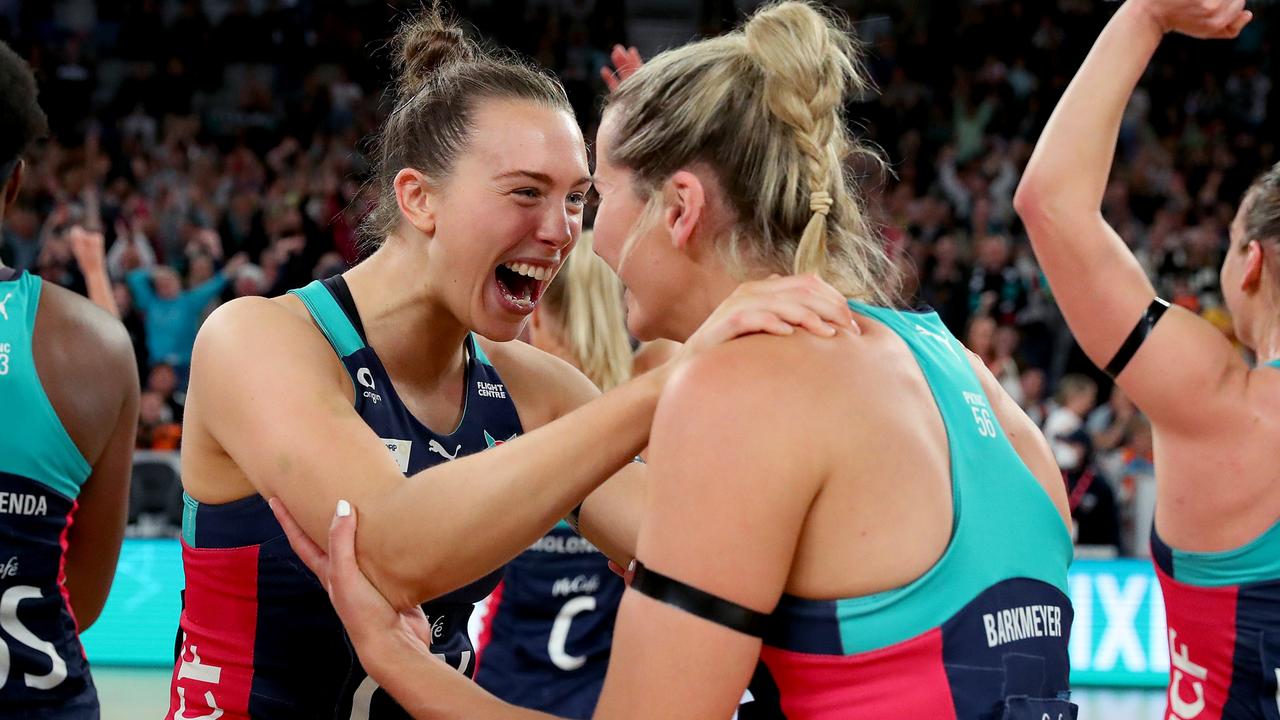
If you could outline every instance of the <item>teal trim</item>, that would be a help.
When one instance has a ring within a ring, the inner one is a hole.
[[[1275,580],[1280,577],[1280,523],[1279,521],[1255,539],[1238,548],[1220,552],[1193,552],[1171,548],[1175,579],[1188,584],[1203,587],[1223,587]]]
[[[27,272],[13,279],[0,284],[0,302],[4,303],[8,321],[0,317],[0,343],[10,346],[1,367],[6,371],[0,381],[0,469],[31,479],[70,499],[75,499],[93,470],[68,433],[48,398],[36,368],[32,345],[36,317],[42,286],[40,278]]]
[[[1280,359],[1276,359],[1266,363],[1267,366],[1275,368],[1280,369]]]
[[[469,335],[472,349],[473,347],[475,358],[484,365],[488,366],[492,366],[492,364],[481,346],[475,333],[470,333]]]
[[[916,636],[942,624],[983,591],[1002,580],[1022,578],[1044,582],[1067,594],[1067,571],[1074,553],[1070,534],[1054,504],[1009,443],[992,412],[980,382],[971,367],[965,350],[934,313],[909,313],[849,301],[851,310],[885,324],[909,346],[928,384],[947,433],[952,477],[953,520],[951,539],[941,558],[922,577],[902,587],[868,596],[835,601],[844,653],[853,654],[879,649]],[[980,508],[982,513],[966,512],[966,508]]]
[[[339,356],[344,358],[362,349],[365,345],[357,331],[337,301],[320,281],[314,281],[304,287],[289,291],[302,301],[315,321]]]
[[[556,524],[555,529],[573,530],[572,526],[566,521],[566,520],[562,519]]]
[[[181,531],[184,542],[191,547],[197,547],[196,540],[196,528],[199,506],[199,502],[190,496],[184,491],[182,496],[183,502],[183,510]]]

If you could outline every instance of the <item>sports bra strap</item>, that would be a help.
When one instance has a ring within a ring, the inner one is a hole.
[[[335,296],[326,282],[316,280],[302,288],[289,291],[302,301],[323,333],[339,356],[345,358],[366,346],[361,329],[357,329],[352,317]],[[346,297],[351,298],[348,290]],[[346,289],[345,282],[341,286]],[[350,306],[354,311],[354,303]]]

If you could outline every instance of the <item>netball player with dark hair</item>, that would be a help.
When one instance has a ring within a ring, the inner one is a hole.
[[[130,339],[119,321],[86,299],[29,273],[0,265],[0,631],[0,716],[42,720],[83,720],[99,718],[98,699],[78,633],[91,625],[101,612],[113,580],[127,516],[127,501],[139,395],[137,371]],[[0,217],[15,202],[27,167],[24,152],[47,131],[46,119],[37,102],[35,78],[27,64],[6,45],[0,43]]]

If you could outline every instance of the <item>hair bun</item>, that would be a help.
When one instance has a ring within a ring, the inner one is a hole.
[[[447,16],[438,1],[414,19],[402,25],[394,40],[395,54],[396,86],[400,97],[405,98],[415,94],[434,75],[452,63],[476,59],[480,54],[477,44],[468,38],[461,25]]]

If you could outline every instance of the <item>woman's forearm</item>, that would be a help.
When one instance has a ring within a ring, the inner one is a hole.
[[[652,418],[667,372],[661,369],[635,379],[548,424],[503,445],[420,472],[360,510],[365,518],[359,544],[362,569],[396,607],[406,608],[468,584],[499,567],[528,547],[595,489],[631,461],[647,443]],[[431,508],[430,519],[425,521],[425,508]]]
[[[1073,334],[1088,356],[1101,367],[1108,362],[1156,292],[1122,238],[1103,220],[1101,208],[1126,103],[1163,35],[1163,29],[1146,11],[1142,0],[1130,0],[1112,17],[1057,106],[1037,144],[1015,197],[1015,207],[1025,226],[1034,251]]]
[[[471,720],[478,717],[487,720],[554,720],[555,716],[514,706],[502,701],[438,659],[424,655],[386,658],[391,663],[385,671],[375,672],[374,677],[414,720]]]
[[[113,290],[106,269],[102,264],[91,267],[82,267],[88,296],[93,303],[119,319],[121,314],[116,302]]]
[[[645,464],[636,462],[629,465],[589,495],[583,504],[579,519],[579,532],[611,560],[624,567],[634,558],[642,517],[646,502],[647,468]]]

